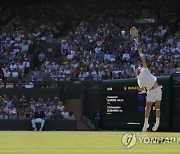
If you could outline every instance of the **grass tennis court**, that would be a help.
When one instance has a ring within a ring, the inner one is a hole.
[[[146,154],[166,154],[175,153],[180,154],[180,143],[166,143],[150,144],[140,143],[138,140],[133,147],[126,149],[123,144],[121,139],[123,135],[129,132],[109,131],[102,131],[98,132],[88,131],[61,131],[57,132],[53,131],[50,132],[46,131],[41,132],[21,131],[0,131],[0,154],[5,153],[14,154],[12,153],[21,154],[50,154],[63,153],[61,154],[68,153],[77,153],[75,154],[83,153],[87,153],[85,154],[92,153],[100,154],[109,153],[116,153],[120,154],[124,153],[127,154],[131,153],[132,154],[137,153],[137,154],[141,153]],[[149,132],[135,132],[136,138],[141,137],[171,137],[178,138],[180,137],[180,133],[161,133],[155,132],[157,133]]]

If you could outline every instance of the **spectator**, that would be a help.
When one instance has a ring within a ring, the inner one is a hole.
[[[63,114],[62,116],[61,112],[59,108],[54,110],[54,114],[53,119],[57,119],[61,120],[64,119]]]
[[[21,47],[22,52],[28,52],[29,48],[28,42],[26,41],[25,40]]]
[[[26,85],[23,87],[28,88],[34,88],[34,86],[33,82],[30,81],[24,84]]]
[[[29,72],[30,68],[30,63],[26,57],[23,62],[23,65],[25,74],[27,74]]]
[[[17,66],[15,62],[14,61],[10,64],[9,68],[12,72],[13,70],[17,69]]]
[[[4,111],[4,107],[2,106],[0,106],[0,119],[9,119],[8,114]]]
[[[8,105],[7,107],[7,103],[4,103],[2,108],[3,116],[4,118],[9,119],[9,110],[10,112]]]
[[[101,128],[101,114],[99,110],[100,109],[97,109],[95,115],[94,114],[95,124],[96,130],[100,128]]]
[[[13,103],[10,107],[9,112],[9,119],[16,119],[17,117],[17,110],[16,109],[13,105]]]
[[[127,50],[123,55],[122,59],[126,61],[129,61],[130,59],[130,55]]]
[[[20,103],[17,96],[13,95],[13,97],[11,101],[11,103],[13,106],[14,107],[17,109],[18,107],[19,109],[19,105]]]
[[[47,101],[45,101],[44,107],[49,107],[50,105],[51,99],[49,98],[47,98]]]
[[[18,108],[18,119],[26,119],[25,110],[22,108]]]
[[[24,85],[22,81],[20,80],[16,83],[15,87],[18,88],[24,88]]]
[[[45,119],[52,119],[53,117],[53,113],[48,109],[50,108],[46,108],[45,111]]]
[[[39,131],[43,131],[42,130],[44,126],[45,120],[45,114],[43,110],[38,106],[36,109],[35,114],[34,112],[33,119],[31,121],[33,130],[36,131],[37,131],[36,124],[36,123],[40,123],[41,125],[40,129],[39,130]]]
[[[1,78],[0,80],[0,88],[5,88],[4,84]]]
[[[3,74],[5,79],[8,80],[10,78],[11,74],[11,73],[7,67],[6,68],[2,68],[3,70]]]
[[[27,107],[25,110],[25,118],[27,119],[31,119],[32,117],[32,112],[30,107]]]
[[[25,108],[29,106],[30,106],[30,105],[27,100],[25,96],[23,95],[20,99],[20,103],[19,108]]]
[[[19,76],[19,74],[17,70],[18,69],[14,69],[12,72],[12,78],[16,79],[17,80]]]
[[[72,110],[71,112],[70,110],[68,120],[75,120],[75,117]]]
[[[30,107],[32,112],[35,112],[36,108],[36,100],[35,102],[33,98],[31,98],[30,105],[31,103]]]
[[[66,40],[62,40],[61,43],[61,53],[62,55],[66,55],[68,50],[68,44]]]
[[[51,112],[55,112],[54,111],[56,107],[54,104],[54,101],[51,101],[50,104],[50,106],[48,107]]]
[[[6,88],[14,88],[14,85],[10,79],[6,84]]]
[[[62,112],[63,112],[65,108],[62,102],[60,101],[58,101],[57,108],[58,109]]]
[[[38,56],[40,62],[44,61],[44,60],[46,56],[45,56],[44,52],[41,52]]]
[[[61,112],[61,114],[64,118],[66,120],[70,119],[69,118],[69,111],[68,113],[65,107],[63,112]]]

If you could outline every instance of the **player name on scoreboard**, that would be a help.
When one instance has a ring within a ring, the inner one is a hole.
[[[124,112],[123,111],[121,104],[122,105],[121,103],[124,102],[124,99],[120,98],[117,96],[108,96],[106,97],[107,107],[107,114],[116,113]]]
[[[118,96],[107,96],[106,101],[107,99],[107,103],[110,102],[123,102],[125,100],[123,99],[118,98]]]

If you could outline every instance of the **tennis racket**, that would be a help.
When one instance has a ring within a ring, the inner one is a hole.
[[[134,40],[137,45],[139,44],[139,42],[138,37],[139,37],[138,33],[138,29],[136,27],[132,27],[130,30],[130,35],[133,40]]]

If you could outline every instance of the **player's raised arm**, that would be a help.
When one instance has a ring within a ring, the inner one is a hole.
[[[145,56],[143,55],[141,47],[140,49],[139,47],[138,51],[140,58],[142,62],[143,68],[148,68]]]

